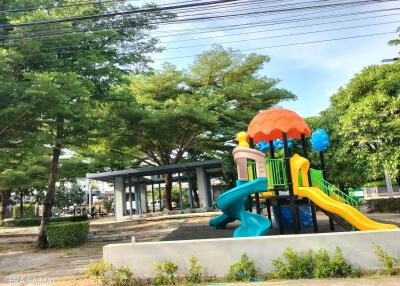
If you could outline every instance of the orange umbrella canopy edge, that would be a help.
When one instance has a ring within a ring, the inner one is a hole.
[[[254,118],[253,118],[248,127],[247,134],[248,141],[253,138],[253,142],[257,144],[261,141],[269,141],[277,139],[282,139],[283,132],[287,134],[287,138],[301,139],[301,135],[310,136],[311,132],[307,124],[296,112],[282,108],[273,108],[259,112]]]

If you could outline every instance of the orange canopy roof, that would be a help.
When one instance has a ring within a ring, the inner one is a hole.
[[[261,112],[256,115],[249,124],[247,132],[247,139],[252,138],[254,143],[257,143],[262,140],[268,141],[278,139],[282,139],[282,133],[285,132],[289,138],[301,139],[301,134],[305,134],[306,136],[310,136],[311,132],[309,128],[303,119],[296,113],[290,110],[281,108],[273,108]]]

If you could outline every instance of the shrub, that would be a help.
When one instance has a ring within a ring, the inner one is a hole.
[[[379,246],[375,244],[374,245],[375,253],[382,265],[384,270],[385,275],[396,275],[399,271],[400,265],[400,261],[395,258],[396,257],[391,256],[386,252]]]
[[[204,271],[202,266],[198,264],[198,261],[193,255],[190,259],[190,267],[187,274],[186,279],[187,282],[192,283],[201,283],[202,279],[203,281]]]
[[[390,198],[388,199],[378,199],[368,200],[367,203],[368,210],[371,212],[378,212],[382,213],[387,212],[400,212],[400,198]]]
[[[359,275],[358,271],[354,269],[354,267],[346,262],[343,257],[341,250],[337,247],[332,257],[328,253],[324,248],[315,253],[311,250],[304,252],[297,253],[289,247],[284,253],[282,258],[277,258],[272,261],[274,268],[270,276],[275,279],[302,279],[325,278],[353,277]]]
[[[155,277],[153,281],[154,284],[159,285],[175,285],[178,281],[178,279],[176,275],[178,268],[178,266],[172,262],[168,260],[163,261],[165,262],[155,264],[155,271],[156,269]]]
[[[41,218],[39,217],[35,217],[33,218],[26,218],[10,220],[2,222],[0,226],[5,227],[20,227],[39,226],[41,223]],[[50,223],[65,222],[77,222],[89,220],[87,216],[71,216],[69,217],[54,217],[50,218]]]
[[[16,219],[5,221],[2,222],[0,226],[5,227],[21,227],[38,226],[40,225],[41,219],[38,217],[34,218],[28,218]]]
[[[147,281],[136,278],[131,270],[127,267],[121,267],[117,268],[111,264],[103,260],[98,262],[91,263],[85,273],[85,276],[95,280],[96,284],[100,282],[104,286],[135,286],[148,285]]]
[[[35,214],[35,205],[25,204],[23,206],[23,218],[30,218],[37,217]],[[21,218],[20,213],[20,205],[14,205],[12,209],[13,213],[13,217],[14,219],[18,219]]]
[[[47,226],[46,227],[47,238],[49,243],[49,247],[75,247],[83,244],[86,242],[89,229],[89,222],[63,222],[61,223],[52,223]]]
[[[241,257],[240,261],[231,265],[229,270],[225,278],[229,281],[255,281],[257,273],[254,262],[250,260],[247,254],[243,254]]]
[[[278,279],[311,279],[313,276],[314,262],[314,256],[312,251],[310,250],[306,252],[297,253],[289,247],[283,254],[284,259],[280,258],[274,259],[272,263],[274,267],[274,270],[271,274],[272,277]]]

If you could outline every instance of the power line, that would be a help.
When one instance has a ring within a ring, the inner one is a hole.
[[[14,13],[29,12],[38,10],[42,9],[44,10],[57,9],[61,9],[75,7],[88,6],[95,5],[99,5],[111,3],[121,3],[129,1],[130,0],[107,0],[103,1],[96,1],[86,2],[71,4],[55,6],[34,6],[22,8],[17,8],[5,10],[0,10],[0,14]]]
[[[277,38],[303,35],[335,31],[346,30],[359,28],[376,26],[389,24],[398,23],[398,20],[392,21],[351,26],[344,27],[303,32],[279,35],[253,38],[249,38],[242,40],[227,41],[217,43],[220,45],[253,41],[257,41],[259,40]],[[103,47],[106,48],[107,43],[96,43],[92,44],[86,44],[82,45],[66,46],[50,48],[37,49],[34,51],[54,51],[59,50],[58,54],[67,54],[72,53],[71,49],[88,48],[99,48]],[[266,30],[263,32],[268,32],[282,30],[292,29],[323,25],[340,22],[341,21],[331,21],[331,22],[312,24],[314,25],[301,25],[290,27]],[[210,43],[205,44],[186,46],[170,47],[164,50],[172,50],[192,48],[212,46],[214,44]],[[31,56],[40,55],[37,53],[29,55]],[[60,51],[67,49],[69,51]]]
[[[75,21],[87,20],[94,19],[106,18],[118,16],[129,15],[143,13],[161,12],[166,11],[182,8],[199,7],[217,3],[225,3],[239,1],[237,0],[214,0],[216,1],[211,1],[194,4],[183,4],[179,5],[167,6],[155,8],[141,9],[137,9],[125,11],[113,12],[101,14],[96,14],[84,16],[68,17],[37,21],[13,24],[6,24],[0,25],[0,27],[5,28],[26,27],[30,26],[47,24],[60,23]],[[371,1],[381,1],[379,0],[368,0]]]
[[[231,25],[225,26],[213,27],[202,29],[205,31],[197,31],[197,29],[192,29],[189,31],[194,31],[190,34],[199,34],[204,33],[215,32],[223,30],[232,30],[242,28],[246,26],[250,27],[261,26],[265,25],[257,25],[260,24],[272,23],[272,21],[262,21],[260,22],[250,23]],[[94,31],[101,30],[99,31],[113,30],[118,27],[114,27],[110,28],[105,28],[91,29],[88,31],[77,31],[65,33],[57,33],[48,35],[48,34],[40,36],[35,36],[29,37],[21,35],[20,38],[14,38],[11,40],[15,43],[17,39],[35,39],[48,38],[68,35],[84,33],[93,33]],[[388,9],[372,10],[360,12],[343,14],[331,15],[326,15],[313,18],[316,19],[323,18],[336,17],[356,15],[361,14],[365,14],[379,12],[392,11],[400,8],[391,8],[393,9]],[[163,37],[185,35],[182,33],[168,34],[168,31],[162,31],[163,35],[158,36],[161,38]],[[314,19],[309,18],[303,18],[298,20],[310,21]],[[120,30],[131,28],[128,26],[123,26]],[[302,15],[315,14],[316,12],[308,13]],[[279,18],[274,21],[281,19],[288,19],[286,18]],[[2,37],[5,38],[11,38],[9,37]],[[287,22],[292,22],[291,20]],[[230,29],[225,29],[230,27]],[[217,28],[218,30],[214,29]]]
[[[371,37],[375,36],[392,34],[396,34],[396,32],[391,31],[393,32],[387,32],[368,34],[354,36],[335,38],[319,40],[302,42],[298,42],[285,44],[269,46],[267,46],[256,48],[246,49],[240,50],[243,52],[259,50],[273,48],[285,47],[303,45],[320,43],[327,42],[352,39],[367,37]],[[190,58],[193,57],[199,56],[202,54],[196,54],[194,55],[180,56],[164,58],[154,59],[156,61],[162,61],[174,59]]]
[[[360,25],[340,28],[326,29],[314,31],[295,33],[280,35],[262,37],[254,38],[248,38],[244,40],[240,40],[228,41],[217,43],[221,45],[227,44],[238,43],[244,42],[261,40],[268,39],[284,37],[293,36],[305,35],[317,33],[326,32],[345,30],[358,28],[365,27],[369,27],[373,26],[389,24],[397,23],[400,21],[396,20],[398,21],[392,21],[379,23],[369,24]],[[184,46],[168,48],[165,50],[172,50],[183,49],[199,47],[204,47],[212,45],[213,44],[197,44],[199,45]]]
[[[217,3],[233,2],[239,0],[220,0],[218,1],[211,1],[194,4],[186,4],[156,8],[144,9],[139,9],[124,11],[90,15],[84,16],[60,18],[39,21],[14,24],[8,24],[0,25],[0,27],[7,28],[23,27],[46,24],[61,23],[75,21],[94,19],[107,18],[111,17],[129,15],[142,13],[170,11],[176,9],[182,8],[199,7]],[[332,7],[352,5],[353,4],[360,4],[388,2],[399,1],[397,0],[364,0],[362,1],[351,1],[342,3],[338,3],[319,5],[308,6],[270,10],[243,13],[218,16],[214,16],[179,19],[173,21],[176,22],[184,22],[191,21],[210,20],[220,18],[234,17],[241,16],[263,14],[268,13],[275,13],[291,11],[299,11],[311,9],[320,9]]]
[[[385,35],[391,34],[395,34],[397,32],[384,32],[380,33],[376,33],[360,35],[344,37],[326,39],[310,41],[300,42],[289,43],[255,48],[245,49],[239,50],[242,52],[248,52],[252,51],[269,49],[276,48],[295,46],[314,44],[336,41],[346,40],[359,38],[370,37]],[[189,55],[170,57],[152,59],[155,61],[163,61],[175,59],[191,58],[202,55],[200,54]],[[24,63],[26,67],[26,64],[36,64],[52,62],[59,62],[59,59],[48,59],[50,60],[29,61]],[[61,69],[61,67],[54,66],[53,68]]]
[[[359,21],[369,19],[374,19],[384,17],[398,16],[400,13],[392,13],[394,14],[381,15],[365,17],[348,19],[333,21],[313,23],[314,24],[300,25],[287,27],[271,29],[265,30],[266,29],[261,30],[251,31],[252,34],[268,32],[275,31],[290,29],[301,28],[306,27],[310,27],[322,25],[332,24],[348,22]],[[248,35],[249,32],[239,32],[241,33],[227,34],[214,36],[200,37],[195,38],[183,39],[168,41],[162,41],[163,44],[167,44],[180,42],[195,41],[199,41],[218,38],[222,38],[241,35]],[[258,27],[262,27],[274,25],[280,25],[283,23],[268,23],[264,24],[255,26],[251,26],[248,28]],[[290,23],[294,22],[305,21],[311,21],[308,19],[306,19],[302,19],[290,22]],[[322,16],[317,19],[326,18],[328,17]],[[239,29],[245,29],[249,27],[242,27]],[[165,37],[170,37],[169,35]],[[332,16],[335,17],[337,16]],[[316,18],[312,19],[313,20]]]

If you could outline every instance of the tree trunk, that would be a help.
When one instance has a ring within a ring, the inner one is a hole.
[[[7,191],[0,192],[0,222],[4,220],[6,216],[6,212],[8,204],[9,204],[9,200],[11,196],[11,190],[5,190]]]
[[[168,210],[172,210],[172,174],[170,173],[166,174],[165,173],[164,179],[165,177],[165,184],[166,202],[166,206],[165,206]]]
[[[396,181],[399,189],[400,191],[400,173],[397,177],[396,175]]]
[[[50,217],[51,217],[52,207],[54,203],[55,183],[56,185],[57,175],[58,171],[59,159],[61,152],[61,147],[58,143],[53,149],[53,152],[50,172],[47,191],[44,202],[44,207],[41,222],[39,234],[37,242],[37,247],[43,249],[48,247],[47,235],[44,228],[48,225]]]
[[[20,218],[23,218],[24,214],[24,212],[23,205],[24,207],[23,198],[23,191],[21,191],[20,194]]]

